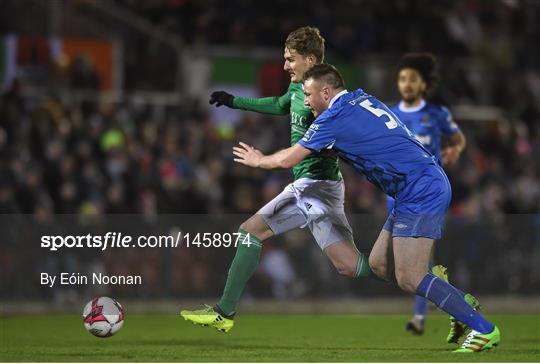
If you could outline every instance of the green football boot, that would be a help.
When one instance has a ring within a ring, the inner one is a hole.
[[[450,316],[450,330],[446,340],[449,343],[458,343],[459,339],[463,336],[469,331],[468,327],[464,324],[458,321],[454,318]],[[441,265],[437,265],[432,267],[432,272],[433,274],[446,282],[449,282],[447,271],[447,268]],[[464,298],[468,304],[476,310],[480,310],[480,306],[479,302],[477,298],[470,294],[466,294]]]
[[[446,267],[442,265],[436,265],[431,268],[432,275],[433,273],[434,275],[448,283],[449,281]]]
[[[469,332],[469,328],[465,324],[460,322],[454,318],[450,316],[450,330],[446,338],[446,342],[450,344],[457,344],[460,338],[465,335]],[[476,310],[480,310],[480,302],[478,302],[478,299],[471,294],[467,293],[464,298],[470,306]]]
[[[459,339],[466,334],[470,329],[464,324],[452,317],[450,317],[450,330],[447,336],[447,343],[458,343]],[[480,310],[480,305],[478,300],[474,296],[470,294],[465,294],[464,298],[468,304],[476,310]]]
[[[500,333],[499,329],[495,326],[493,332],[486,334],[482,334],[478,332],[473,330],[469,333],[467,337],[463,343],[460,349],[454,350],[453,353],[472,353],[491,349],[497,346],[500,342]]]
[[[182,310],[180,314],[186,320],[191,322],[196,325],[207,327],[212,327],[221,332],[227,333],[233,328],[234,324],[234,320],[229,318],[224,317],[224,316],[215,310],[212,306],[204,305],[206,306],[202,309],[192,311],[186,310]]]

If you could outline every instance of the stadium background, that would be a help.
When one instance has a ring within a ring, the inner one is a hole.
[[[179,226],[207,228],[220,216],[235,221],[225,228],[233,233],[242,217],[254,212],[292,180],[290,172],[264,172],[233,164],[231,148],[240,139],[269,152],[288,145],[289,119],[209,107],[207,100],[211,90],[223,89],[238,95],[280,95],[289,81],[282,69],[282,44],[288,32],[302,25],[318,26],[327,42],[327,61],[336,64],[344,73],[349,89],[361,87],[388,103],[396,102],[395,64],[404,51],[431,51],[439,57],[441,82],[431,100],[448,105],[467,138],[467,147],[458,164],[448,170],[454,194],[445,237],[437,246],[437,261],[449,267],[452,280],[463,289],[501,302],[510,296],[524,298],[528,306],[509,308],[537,312],[540,283],[540,37],[540,3],[536,1],[367,1],[258,2],[256,8],[247,1],[125,0],[106,2],[83,0],[69,1],[5,0],[0,13],[0,79],[3,89],[0,104],[0,205],[2,233],[0,237],[0,296],[15,313],[26,303],[42,302],[66,309],[66,303],[80,304],[96,293],[151,303],[164,299],[172,302],[212,300],[220,294],[234,250],[201,248],[108,250],[104,254],[83,248],[51,253],[39,247],[39,234],[45,230],[61,232],[84,216],[130,228],[142,221],[146,233],[162,233]],[[377,300],[382,296],[404,298],[398,289],[378,282],[361,282],[339,277],[307,233],[299,230],[266,242],[258,272],[248,287],[245,298],[288,300],[343,299]],[[368,252],[386,216],[385,199],[377,189],[342,165],[347,188],[346,205],[360,250]],[[53,290],[39,285],[39,271],[52,273],[101,271],[110,273],[143,274],[142,287],[65,287]],[[409,309],[393,305],[389,310]]]

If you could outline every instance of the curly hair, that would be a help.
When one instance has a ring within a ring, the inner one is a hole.
[[[403,69],[408,68],[416,70],[420,75],[427,86],[428,90],[433,89],[436,85],[438,81],[438,69],[436,57],[432,54],[427,52],[421,52],[419,53],[408,53],[402,56],[399,62],[397,71],[398,73]]]
[[[289,34],[285,42],[285,47],[291,50],[292,49],[303,56],[314,55],[317,59],[318,64],[324,62],[325,40],[321,35],[319,29],[315,27],[305,26],[295,30]]]

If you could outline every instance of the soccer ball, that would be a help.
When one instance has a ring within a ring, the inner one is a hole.
[[[110,337],[120,330],[124,322],[124,315],[122,307],[117,301],[108,297],[98,297],[87,303],[83,311],[83,320],[85,328],[92,334],[99,337]]]

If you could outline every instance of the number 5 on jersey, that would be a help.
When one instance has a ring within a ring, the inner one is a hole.
[[[359,104],[361,106],[372,113],[373,114],[378,117],[385,115],[389,118],[389,121],[385,122],[385,126],[386,125],[388,129],[393,129],[395,128],[399,125],[391,114],[384,110],[373,107],[373,104],[369,101],[371,100],[366,99]]]

